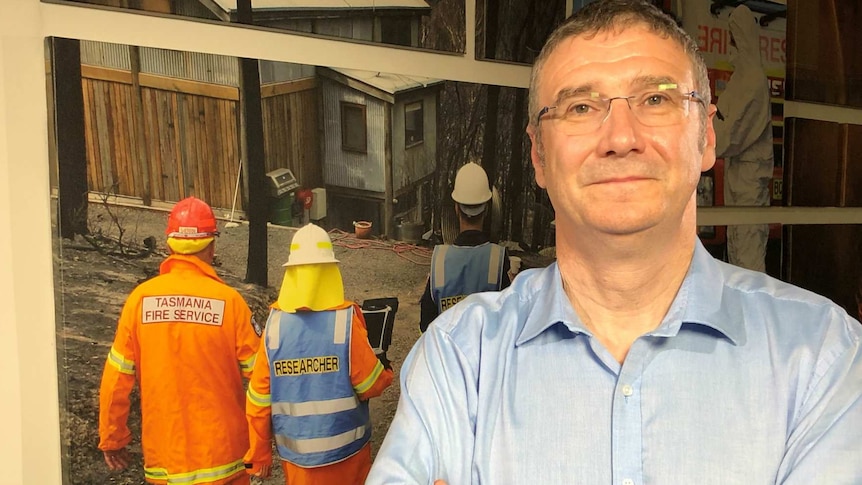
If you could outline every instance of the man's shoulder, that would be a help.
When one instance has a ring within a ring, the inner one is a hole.
[[[227,300],[241,300],[246,301],[238,289],[231,286],[222,281],[210,278],[205,275],[180,277],[170,273],[164,273],[149,279],[139,284],[129,295],[129,299],[140,299],[147,296],[180,295],[215,298]]]
[[[723,306],[732,313],[738,311],[741,317],[748,321],[756,318],[762,321],[766,327],[786,329],[790,332],[796,332],[804,334],[820,334],[836,327],[845,329],[857,339],[862,335],[862,327],[855,322],[842,307],[828,298],[808,290],[765,274],[725,265],[724,276]]]
[[[723,271],[724,286],[727,290],[736,294],[740,299],[756,301],[758,303],[780,305],[791,303],[797,303],[814,308],[837,306],[834,302],[823,296],[803,288],[776,278],[761,272],[749,270],[731,265],[726,263],[722,263]]]

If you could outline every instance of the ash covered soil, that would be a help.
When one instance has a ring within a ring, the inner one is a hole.
[[[63,468],[68,484],[144,484],[140,440],[140,409],[137,391],[133,391],[129,422],[135,438],[129,447],[133,462],[124,472],[109,472],[98,449],[98,393],[102,370],[113,339],[118,316],[126,297],[138,283],[158,273],[158,266],[167,254],[164,239],[167,212],[91,203],[88,220],[93,237],[89,241],[79,237],[74,240],[56,240],[54,253],[61,419],[64,459]],[[419,304],[430,264],[430,248],[377,239],[359,240],[350,233],[331,231],[345,286],[345,297],[359,303],[370,298],[397,297],[399,301],[391,344],[387,354],[396,373],[395,382],[380,397],[370,400],[373,424],[372,451],[376,453],[394,414],[399,396],[398,377],[401,363],[418,337]],[[259,321],[266,321],[268,307],[276,298],[294,228],[268,226],[268,288],[243,283],[246,270],[248,226],[228,227],[220,220],[221,235],[216,242],[216,270],[220,277],[243,295]],[[280,467],[276,467],[271,478],[252,482],[258,484],[284,484]],[[153,237],[156,245],[151,252],[145,249],[144,239]]]

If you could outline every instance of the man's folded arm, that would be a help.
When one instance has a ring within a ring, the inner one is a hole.
[[[471,483],[471,476],[477,394],[475,373],[467,358],[453,343],[447,334],[433,326],[417,342],[404,362],[400,379],[401,395],[397,411],[384,441],[376,457],[366,485],[395,484],[413,484],[430,485],[437,479],[444,479],[451,483]]]

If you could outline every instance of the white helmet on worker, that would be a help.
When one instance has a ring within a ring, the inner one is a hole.
[[[454,189],[452,193],[453,200],[458,203],[461,211],[468,216],[475,216],[480,214],[485,210],[487,203],[492,197],[487,174],[479,164],[473,162],[469,162],[460,168],[456,175]]]
[[[307,224],[296,232],[292,239],[288,261],[282,266],[292,266],[340,262],[335,257],[331,240],[327,232],[322,228],[313,224]]]

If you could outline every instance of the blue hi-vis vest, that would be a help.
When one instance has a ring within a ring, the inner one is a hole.
[[[470,294],[485,291],[499,291],[502,284],[502,275],[505,253],[504,249],[499,245],[488,242],[477,246],[438,245],[434,249],[432,257],[430,281],[431,295],[437,306],[438,312],[442,312]]]
[[[341,461],[357,453],[370,439],[371,427],[367,401],[360,401],[356,395],[350,377],[350,352],[353,308],[332,311],[288,313],[273,309],[267,321],[265,341],[271,376],[271,405],[273,429],[280,458],[302,467],[317,467]]]

